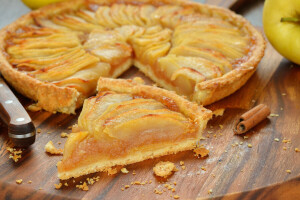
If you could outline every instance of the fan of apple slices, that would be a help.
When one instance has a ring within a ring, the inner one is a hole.
[[[74,114],[74,109],[82,104],[82,102],[75,102],[76,98],[81,100],[95,93],[96,82],[98,77],[107,77],[116,78],[133,65],[138,68],[160,86],[186,96],[191,100],[204,105],[214,102],[232,93],[242,86],[254,72],[257,65],[263,55],[264,47],[264,41],[261,35],[244,19],[228,10],[190,2],[181,1],[175,2],[166,0],[157,4],[151,1],[135,3],[117,2],[107,2],[102,4],[83,0],[79,0],[74,4],[67,2],[57,4],[34,11],[26,17],[32,20],[18,25],[15,31],[8,31],[5,40],[5,54],[13,68],[41,82],[64,88],[76,89],[83,98],[79,98],[77,93],[72,90],[73,96],[77,96],[74,101],[76,106],[57,104],[50,108],[44,105],[49,111],[66,110]],[[22,93],[39,102],[43,95],[35,95],[22,89]],[[12,75],[4,70],[3,75],[8,77]],[[58,106],[72,107],[72,109],[63,109]],[[16,79],[17,75],[7,79],[17,83],[11,79]]]

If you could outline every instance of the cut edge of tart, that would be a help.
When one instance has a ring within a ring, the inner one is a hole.
[[[29,13],[20,18],[0,31],[0,71],[9,83],[19,92],[25,96],[37,102],[37,106],[51,112],[75,113],[75,109],[81,106],[85,98],[91,95],[96,83],[95,77],[88,86],[80,83],[87,80],[81,79],[74,83],[68,80],[56,83],[51,79],[43,81],[47,75],[39,75],[40,71],[32,76],[18,70],[8,61],[10,54],[6,51],[8,38],[12,35],[19,32],[22,28],[32,24],[36,26],[57,28],[57,30],[75,32],[80,40],[85,40],[87,36],[84,31],[91,32],[99,27],[117,29],[124,26],[123,21],[119,21],[120,25],[115,23],[122,14],[117,12],[115,16],[107,16],[107,11],[114,8],[108,7],[123,4],[130,5],[126,11],[136,12],[133,7],[148,4],[146,11],[151,13],[151,20],[144,15],[134,17],[130,16],[126,20],[134,20],[133,25],[145,24],[150,23],[152,27],[158,24],[163,30],[153,38],[151,34],[135,38],[129,42],[135,53],[127,57],[126,53],[122,54],[128,59],[119,63],[117,69],[112,73],[108,75],[99,72],[100,76],[107,76],[115,78],[123,73],[133,64],[159,85],[166,89],[175,91],[181,95],[185,95],[191,100],[203,105],[207,105],[219,100],[233,93],[245,84],[255,71],[258,64],[264,54],[265,42],[263,36],[247,20],[227,9],[181,0],[166,0],[162,1],[154,0],[133,1],[127,0],[122,1],[114,0],[107,1],[97,0],[76,0],[71,2],[67,1],[50,5]],[[199,25],[205,30],[212,34],[208,36],[205,31],[203,37],[213,38],[212,43],[202,44],[198,37],[195,44],[190,40],[185,41],[180,37],[173,37],[178,24],[183,26],[178,32],[182,31],[186,35],[184,26],[188,25],[192,30]],[[220,31],[220,35],[230,36],[239,33],[239,39],[230,44],[220,43],[221,39],[213,36]],[[214,51],[215,43],[229,52],[229,57],[223,60],[224,55]],[[93,49],[84,49],[89,56],[97,63],[95,56],[102,62],[103,54],[95,55]],[[142,45],[150,38],[160,42],[149,49]],[[167,63],[171,63],[172,56],[178,58],[173,66],[169,67]],[[175,63],[182,57],[186,58],[186,63],[181,64]],[[159,10],[162,5],[170,5],[170,10]],[[199,59],[199,67],[193,64],[194,57]],[[209,23],[203,25],[200,18],[207,19]],[[190,55],[197,52],[197,48],[201,49],[201,55]],[[230,70],[224,69],[227,64],[231,59]],[[102,22],[96,20],[102,17],[106,19]],[[123,46],[126,50],[128,45],[126,40]],[[210,70],[216,70],[212,74],[206,75]],[[151,10],[154,6],[158,7],[155,11]],[[104,59],[104,64],[113,64],[108,62]],[[85,95],[80,91],[88,90]],[[200,65],[213,67],[204,68]],[[215,20],[217,25],[213,26],[215,22],[210,22]],[[188,22],[195,23],[189,26]],[[235,56],[241,53],[242,57]],[[191,52],[186,53],[190,47]],[[81,90],[75,89],[77,85]],[[88,64],[84,68],[90,68]],[[242,44],[245,38],[246,43]],[[85,10],[80,10],[85,6]],[[163,77],[169,74],[167,78]],[[99,4],[101,9],[98,9]]]
[[[74,126],[73,130],[65,144],[63,158],[57,165],[58,169],[58,177],[63,180],[95,172],[104,171],[112,167],[119,165],[126,165],[161,156],[193,149],[198,141],[202,138],[202,133],[205,128],[208,121],[212,116],[211,112],[203,107],[189,101],[173,92],[152,86],[144,85],[131,80],[127,80],[104,78],[100,78],[98,82],[98,95],[85,100],[82,112],[79,117],[78,121],[78,125]]]

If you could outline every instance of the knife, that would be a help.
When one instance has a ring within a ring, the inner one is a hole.
[[[27,147],[34,143],[35,141],[36,130],[29,115],[22,105],[10,89],[1,76],[0,72],[0,116],[3,121],[7,124],[8,128],[8,133],[9,137],[13,143],[17,147]]]

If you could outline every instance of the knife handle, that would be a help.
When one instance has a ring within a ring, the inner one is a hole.
[[[8,134],[10,138],[15,145],[19,147],[26,147],[34,143],[35,139],[35,128],[30,117],[27,112],[19,101],[2,78],[0,76],[0,116],[5,123],[7,124],[8,128]]]

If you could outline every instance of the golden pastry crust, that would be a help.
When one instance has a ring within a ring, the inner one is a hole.
[[[204,105],[210,104],[231,94],[240,88],[251,76],[254,73],[259,62],[263,56],[265,47],[265,41],[261,34],[246,20],[242,17],[226,9],[182,0],[165,0],[161,1],[155,0],[142,0],[133,2],[129,0],[120,1],[116,0],[105,1],[103,0],[76,0],[71,2],[68,1],[50,5],[29,13],[20,18],[0,31],[0,71],[10,84],[18,91],[24,95],[38,102],[37,106],[41,107],[46,110],[52,112],[74,113],[77,107],[81,106],[85,97],[75,89],[70,87],[59,87],[54,84],[41,81],[27,75],[17,70],[7,61],[8,55],[5,50],[6,46],[6,40],[9,35],[16,32],[20,27],[35,23],[35,19],[39,18],[48,17],[71,10],[75,10],[85,5],[92,4],[97,4],[110,6],[114,3],[121,3],[137,5],[142,4],[148,4],[156,6],[160,6],[166,4],[182,6],[188,7],[192,7],[201,13],[211,17],[213,16],[225,20],[246,31],[251,38],[252,44],[249,55],[241,64],[229,72],[219,77],[197,83],[192,94],[188,95],[189,99]],[[133,62],[137,67],[153,80],[166,89],[177,90],[164,80],[158,77],[151,71],[149,66],[134,58]],[[129,60],[111,75],[112,78],[118,76],[131,66],[132,60]]]
[[[104,154],[102,149],[99,154],[94,148],[93,150],[95,158],[94,159],[82,160],[76,162],[77,164],[73,163],[76,159],[72,157],[77,154],[75,152],[81,152],[90,151],[87,149],[73,150],[80,147],[86,141],[91,141],[100,136],[92,136],[99,134],[107,134],[104,128],[102,133],[94,133],[86,132],[83,127],[76,126],[76,127],[70,135],[64,149],[64,158],[57,164],[58,170],[58,177],[61,179],[67,179],[73,177],[77,177],[86,174],[100,171],[104,171],[109,168],[118,165],[125,165],[142,161],[148,159],[170,154],[174,154],[180,151],[190,150],[194,148],[196,144],[202,137],[202,131],[204,130],[208,120],[212,117],[212,113],[203,107],[189,101],[173,92],[163,89],[151,86],[144,85],[131,80],[127,80],[104,78],[100,78],[97,87],[100,95],[104,92],[103,96],[96,96],[97,100],[108,95],[105,92],[114,92],[117,94],[130,95],[139,99],[150,99],[161,103],[173,112],[180,113],[188,119],[194,124],[195,128],[192,129],[192,135],[186,134],[181,134],[182,139],[176,140],[173,138],[167,141],[157,142],[153,144],[145,144],[129,149],[125,155],[119,154],[108,159],[103,159],[97,160],[97,156]],[[80,120],[86,120],[86,123],[92,123],[93,120],[87,122],[88,119],[79,117],[79,126],[80,124]],[[120,139],[125,132],[118,132]],[[98,109],[93,107],[93,112],[97,112]],[[109,112],[105,111],[103,112],[107,114]],[[98,124],[100,122],[93,121]],[[113,148],[112,144],[109,148]],[[82,111],[81,116],[82,114],[86,111]]]

